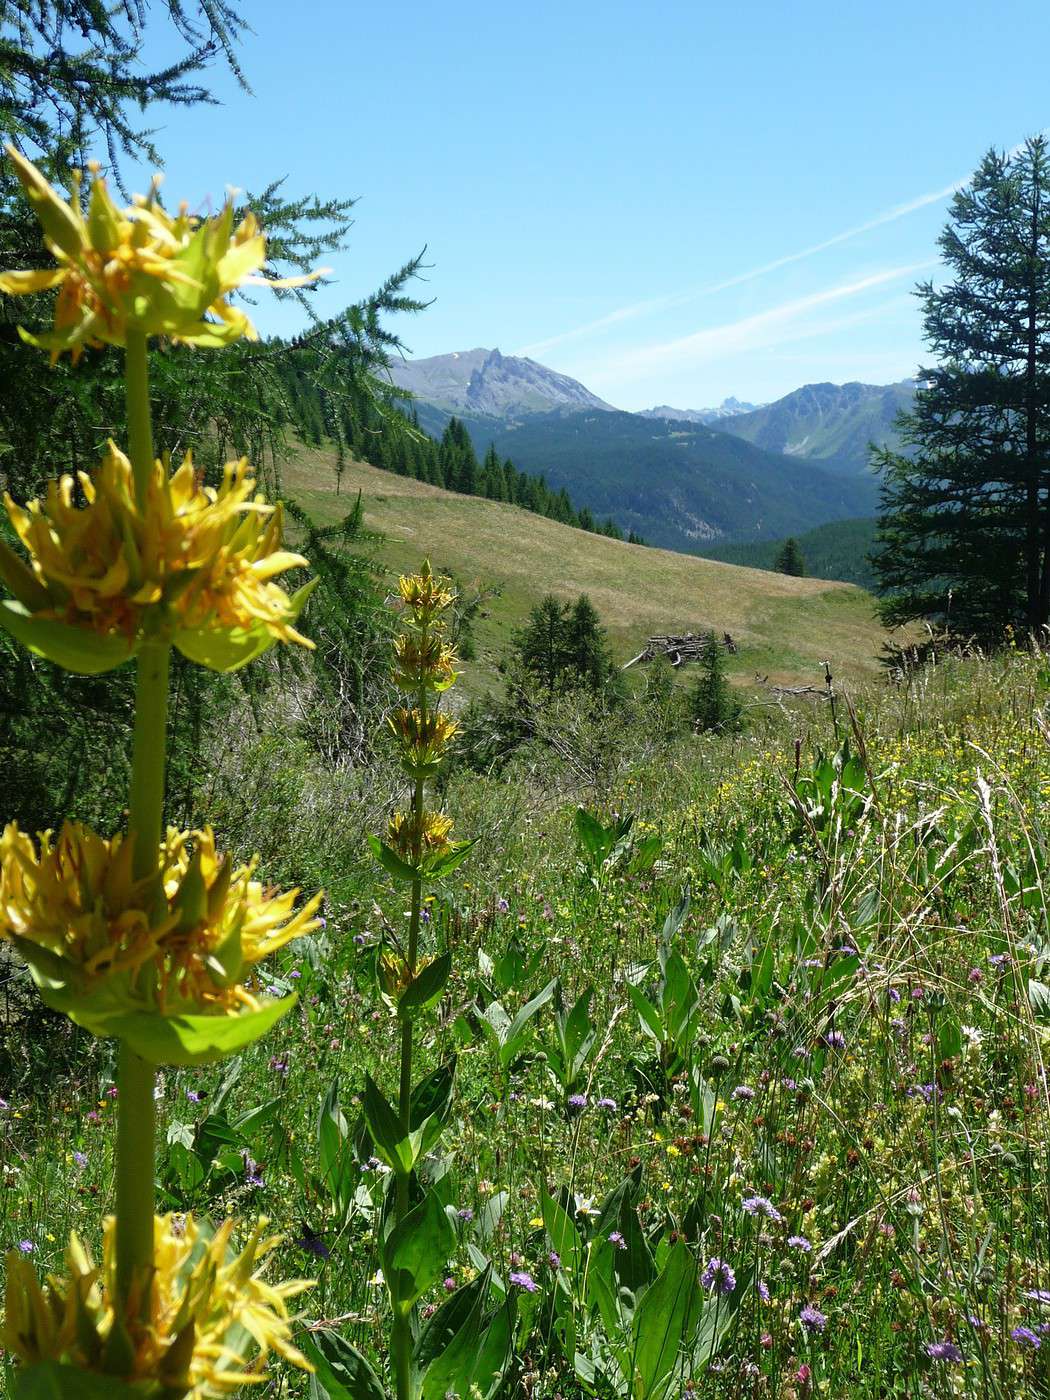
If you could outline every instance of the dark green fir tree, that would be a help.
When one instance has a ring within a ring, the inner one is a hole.
[[[874,458],[882,473],[881,515],[873,562],[877,574],[883,619],[892,626],[919,618],[994,642],[1010,624],[1039,630],[1050,622],[1050,150],[1041,135],[1009,155],[988,152],[968,187],[956,194],[939,245],[950,279],[919,286],[926,342],[939,363],[921,371],[914,409],[899,420],[905,451],[879,450]]]
[[[776,555],[774,562],[774,570],[783,574],[796,577],[804,577],[806,573],[806,567],[804,557],[797,541],[794,537],[789,537],[785,541]]]
[[[689,697],[689,709],[694,728],[698,732],[723,733],[738,729],[741,721],[742,704],[734,693],[727,677],[724,648],[711,631],[706,635],[699,664],[700,670]]]

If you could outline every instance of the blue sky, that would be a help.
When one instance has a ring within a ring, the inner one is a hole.
[[[410,0],[395,8],[323,1],[293,7],[255,0],[242,59],[254,96],[217,74],[222,107],[159,116],[168,197],[220,200],[227,183],[254,189],[283,174],[289,191],[360,196],[349,249],[332,261],[336,280],[318,306],[327,313],[362,295],[426,243],[428,311],[397,326],[415,356],[483,345],[526,354],[575,377],[618,406],[707,406],[730,394],[763,402],[813,380],[888,382],[911,374],[923,356],[915,282],[938,274],[936,242],[953,185],[966,178],[989,145],[1007,149],[1050,124],[1045,62],[1050,45],[1050,8],[1041,0],[908,0],[746,0],[742,3],[535,0],[523,5]],[[263,331],[294,331],[297,312],[271,303],[257,308]]]

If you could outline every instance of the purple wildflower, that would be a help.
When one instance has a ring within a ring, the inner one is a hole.
[[[770,1291],[767,1284],[762,1280],[756,1281],[756,1289],[763,1302],[768,1303],[770,1300]]]
[[[735,1100],[752,1101],[755,1097],[755,1090],[751,1087],[747,1085],[739,1085],[733,1091],[731,1097]]]
[[[717,1292],[723,1295],[733,1292],[736,1286],[736,1276],[730,1265],[716,1257],[708,1261],[701,1275],[701,1285],[710,1292]]]
[[[961,1350],[955,1343],[948,1341],[939,1341],[926,1344],[925,1349],[929,1357],[934,1360],[957,1364],[963,1363],[963,1354]]]
[[[455,1280],[451,1276],[445,1278],[443,1282],[443,1286],[446,1292],[454,1292],[456,1287]]]
[[[73,1151],[73,1160],[77,1167],[82,1168],[86,1167],[88,1160],[87,1155],[80,1151]]]
[[[186,1089],[185,1092],[186,1099],[191,1103],[195,1104],[200,1102],[201,1097],[198,1091],[191,1089]]]
[[[837,1049],[845,1049],[846,1041],[845,1035],[839,1030],[830,1030],[824,1038],[826,1043],[830,1048]]]
[[[821,1311],[811,1304],[807,1304],[802,1309],[799,1315],[799,1320],[807,1331],[811,1333],[818,1333],[823,1332],[827,1324],[827,1318]]]
[[[561,1264],[560,1256],[554,1251],[550,1251],[547,1257],[547,1262],[552,1269],[557,1270]]]
[[[1010,1336],[1018,1344],[1034,1350],[1040,1347],[1041,1341],[1038,1335],[1029,1328],[1022,1326],[1018,1326],[1011,1331]]]
[[[510,907],[507,899],[502,897],[498,900],[496,908],[499,913],[504,914],[508,912]]]
[[[789,1236],[787,1243],[789,1247],[799,1249],[802,1253],[807,1253],[811,1252],[812,1246],[808,1239],[801,1235],[795,1235]]]
[[[1046,1304],[1050,1304],[1050,1290],[1038,1288],[1025,1291],[1023,1296],[1030,1300]]]
[[[743,1199],[742,1206],[746,1213],[753,1215],[762,1215],[776,1223],[782,1222],[783,1217],[767,1198],[756,1195]]]
[[[608,1242],[618,1249],[625,1250],[627,1246],[625,1239],[621,1232],[617,1231],[613,1231],[608,1236]]]
[[[28,1254],[34,1252],[35,1246],[33,1242],[27,1239],[23,1239],[18,1242],[18,1250],[24,1254]]]
[[[470,1222],[474,1220],[474,1211],[470,1208],[464,1207],[466,1208],[460,1208],[457,1212],[457,1216],[461,1221]]]
[[[262,1167],[253,1159],[248,1151],[244,1150],[241,1154],[243,1158],[246,1184],[253,1187],[260,1187],[264,1185]]]
[[[615,1099],[607,1097],[603,1097],[597,1100],[597,1107],[608,1110],[613,1111],[617,1109],[618,1105]]]
[[[525,1271],[514,1271],[509,1274],[509,1282],[513,1285],[529,1293],[535,1293],[538,1289],[538,1285],[529,1273]]]
[[[569,1096],[567,1101],[567,1105],[570,1111],[576,1113],[582,1112],[587,1106],[588,1100],[586,1095],[577,1093]]]

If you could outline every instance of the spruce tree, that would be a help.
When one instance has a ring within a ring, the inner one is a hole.
[[[563,671],[571,673],[572,683],[581,684],[592,690],[598,691],[608,682],[613,670],[606,634],[600,623],[598,614],[587,595],[580,595],[565,619],[563,639]]]
[[[696,732],[725,732],[739,728],[742,711],[741,703],[733,692],[725,672],[725,658],[723,647],[712,631],[705,636],[700,662],[700,672],[689,696],[689,709]]]
[[[802,578],[807,573],[803,555],[797,541],[794,537],[788,537],[777,554],[774,561],[774,570],[783,574]]]
[[[953,278],[936,290],[930,281],[920,287],[926,342],[940,363],[921,372],[914,408],[899,423],[906,451],[877,451],[875,461],[883,475],[880,523],[874,555],[883,619],[893,626],[919,617],[990,639],[1001,636],[1007,623],[1039,628],[1050,622],[1050,150],[1041,135],[1010,156],[988,152],[968,187],[955,195],[939,245]]]

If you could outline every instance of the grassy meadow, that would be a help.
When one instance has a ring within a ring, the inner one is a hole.
[[[861,665],[832,708],[812,699],[757,707],[743,735],[661,738],[641,708],[595,734],[581,720],[560,751],[528,746],[497,779],[451,766],[442,803],[477,847],[427,904],[424,952],[451,951],[453,976],[417,1035],[418,1074],[455,1064],[453,1118],[424,1168],[455,1229],[445,1274],[420,1301],[425,1320],[453,1288],[485,1273],[515,1332],[505,1391],[521,1397],[645,1395],[655,1345],[669,1368],[666,1394],[721,1397],[1050,1395],[1050,1172],[1045,1054],[1050,1033],[1045,808],[1050,788],[1046,658],[1020,651],[991,659],[940,659],[893,685]],[[405,930],[406,896],[366,854],[364,833],[380,828],[400,786],[393,768],[329,770],[304,745],[286,701],[281,740],[241,738],[234,718],[208,732],[209,808],[228,846],[261,853],[271,878],[327,888],[326,927],[272,960],[272,989],[299,991],[298,1007],[264,1040],[225,1065],[159,1075],[159,1208],[267,1217],[285,1237],[279,1272],[316,1279],[299,1325],[351,1340],[384,1376],[388,1319],[376,1248],[386,1175],[361,1125],[359,1098],[367,1071],[390,1092],[399,1024],[374,981],[378,946]],[[639,550],[647,580],[591,571],[584,550],[615,562],[629,547],[576,534],[562,551],[560,526],[479,502],[470,539],[457,528],[455,500],[417,507],[428,488],[354,468],[345,487],[373,485],[365,519],[404,522],[388,562],[416,561],[424,548],[464,575],[488,555],[505,584],[506,629],[534,587],[590,588],[618,639],[677,619],[687,579],[698,607],[791,670],[822,654],[805,636],[826,621],[844,654],[869,624],[858,592]],[[11,964],[3,972],[0,1234],[41,1268],[56,1267],[71,1228],[95,1243],[99,1213],[112,1199],[116,1059],[112,1048],[45,1010]],[[279,1368],[257,1395],[354,1394]],[[781,590],[772,615],[795,620],[787,641],[759,614],[761,589]],[[319,513],[334,503],[288,478]],[[685,1259],[684,1284],[671,1294],[667,1280]]]
[[[384,536],[378,557],[391,575],[415,568],[428,551],[435,566],[454,576],[462,588],[479,585],[486,591],[485,606],[476,626],[478,662],[464,680],[474,690],[495,676],[495,660],[506,651],[512,631],[523,624],[530,609],[548,592],[567,601],[586,591],[600,615],[621,663],[639,652],[650,634],[727,630],[740,646],[730,670],[748,682],[758,673],[781,685],[820,682],[826,657],[837,673],[861,679],[878,673],[878,655],[886,634],[875,616],[870,594],[850,585],[734,567],[665,550],[633,545],[580,531],[511,505],[464,496],[357,462],[348,464],[337,496],[332,454],[303,448],[283,470],[284,487],[320,525],[334,522],[348,511],[360,490],[366,526]]]

